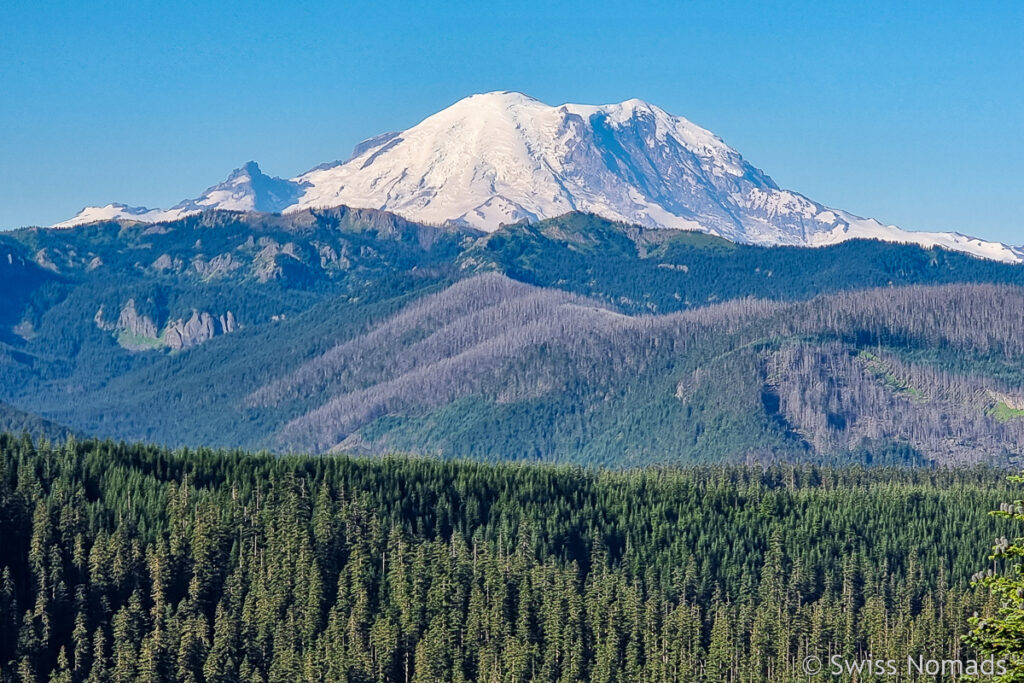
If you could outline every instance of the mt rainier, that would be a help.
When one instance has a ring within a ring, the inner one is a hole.
[[[56,228],[116,218],[151,222],[169,220],[207,209],[284,212],[340,206],[385,209],[417,222],[464,225],[491,232],[504,223],[547,218],[573,211],[591,212],[612,219],[650,227],[703,231],[742,243],[819,246],[859,238],[945,247],[1004,262],[1024,262],[1024,249],[952,233],[911,232],[824,206],[794,192],[783,189],[710,131],[638,99],[600,106],[572,104],[550,106],[518,92],[494,92],[467,97],[404,131],[377,136],[358,145],[347,161],[322,165],[289,180],[268,177],[252,162],[232,173],[225,182],[167,210],[130,207],[120,204],[86,208]]]

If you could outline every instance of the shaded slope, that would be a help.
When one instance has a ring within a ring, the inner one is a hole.
[[[0,402],[0,432],[8,432],[14,434],[26,433],[34,437],[44,437],[52,442],[60,442],[72,435],[72,431],[66,427]]]

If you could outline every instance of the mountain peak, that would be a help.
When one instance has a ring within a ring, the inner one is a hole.
[[[631,98],[615,104],[604,105],[597,108],[608,110],[617,110],[632,115],[636,115],[640,113],[645,113],[662,114],[666,116],[671,116],[662,109],[644,100],[637,98]]]
[[[358,155],[341,164],[317,168],[297,178],[307,186],[294,209],[324,207],[342,204],[387,209],[416,220],[432,223],[452,222],[492,231],[504,223],[550,217],[574,210],[590,211],[612,219],[655,227],[701,230],[743,240],[743,226],[722,202],[747,189],[730,185],[728,178],[749,180],[758,186],[773,189],[775,184],[709,131],[636,98],[608,105],[565,104],[554,107],[516,91],[499,91],[467,96],[409,129],[376,143],[357,146]]]
[[[229,180],[238,177],[246,176],[251,178],[262,176],[264,175],[257,162],[255,161],[249,161],[233,171],[228,178]]]
[[[249,161],[232,172],[225,181],[209,188],[197,199],[181,202],[174,208],[190,212],[213,209],[275,213],[282,211],[293,203],[301,193],[301,188],[292,181],[265,175],[255,161]]]
[[[539,100],[519,91],[507,90],[498,90],[481,93],[477,93],[468,96],[459,101],[491,101],[511,103],[539,103]]]
[[[752,165],[714,133],[637,97],[606,105],[563,104],[554,107],[517,91],[494,91],[465,97],[404,131],[382,134],[358,144],[349,160],[319,166],[291,180],[267,176],[251,161],[196,199],[184,201],[168,211],[110,207],[86,210],[62,226],[119,216],[136,220],[163,220],[205,209],[281,212],[342,206],[388,210],[411,220],[433,224],[453,223],[491,232],[506,223],[554,217],[571,211],[587,211],[613,220],[657,228],[697,230],[747,244],[820,246],[858,237],[952,248],[995,260],[1024,261],[1024,250],[949,233],[913,233],[821,205],[798,193],[779,188],[769,176]]]
[[[130,220],[146,222],[157,222],[174,220],[206,210],[255,211],[269,213],[278,213],[294,203],[301,194],[302,186],[292,181],[265,175],[255,161],[249,161],[230,173],[225,181],[207,188],[200,197],[182,201],[167,210],[128,206],[122,203],[112,203],[99,207],[86,207],[71,219],[54,225],[59,229],[87,223],[106,220]]]

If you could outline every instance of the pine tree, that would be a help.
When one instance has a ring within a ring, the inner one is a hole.
[[[998,539],[989,558],[993,567],[974,575],[975,584],[988,590],[997,608],[982,616],[976,614],[969,621],[971,630],[964,640],[980,653],[992,655],[1009,663],[1009,674],[993,679],[1006,682],[1024,680],[1024,562],[1020,559],[1024,554],[1024,535],[1010,540],[1004,537]],[[1012,522],[1017,526],[1024,521],[1024,500],[1017,499],[1010,503],[1003,503],[992,515]],[[1024,476],[1012,476],[1007,479],[1015,484],[1024,484]]]
[[[110,675],[108,667],[106,636],[103,629],[101,628],[96,630],[93,639],[93,646],[89,672],[87,679],[87,683],[105,683],[110,680]]]
[[[714,617],[705,666],[705,680],[726,682],[734,680],[735,676],[733,661],[737,653],[732,628],[732,619],[729,606],[718,600],[712,607]]]
[[[50,683],[72,683],[73,678],[65,648],[62,647],[58,654],[56,666],[51,673],[48,679]]]

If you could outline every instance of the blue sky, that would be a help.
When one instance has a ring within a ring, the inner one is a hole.
[[[779,183],[830,205],[912,229],[951,229],[1018,244],[1024,243],[1024,2],[651,2],[639,8],[620,2],[273,3],[24,2],[5,2],[0,30],[0,228],[49,223],[66,218],[85,205],[121,201],[134,205],[168,206],[223,179],[230,170],[253,158],[270,174],[289,177],[325,161],[346,157],[355,143],[379,132],[405,128],[467,94],[498,89],[520,90],[551,104],[645,99],[714,131]]]

